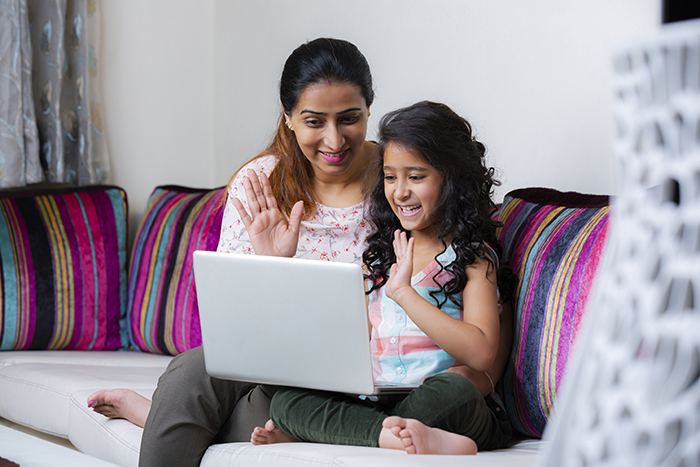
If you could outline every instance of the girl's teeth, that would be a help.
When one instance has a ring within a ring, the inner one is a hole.
[[[399,208],[403,211],[401,212],[409,213],[413,212],[419,209],[421,207],[419,206],[403,207],[403,206]]]

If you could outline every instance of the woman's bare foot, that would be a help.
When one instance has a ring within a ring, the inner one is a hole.
[[[272,420],[268,420],[266,423],[264,428],[256,427],[251,435],[251,443],[255,445],[274,444],[279,443],[298,442],[298,440],[290,436],[277,428]]]
[[[104,390],[93,393],[88,398],[88,407],[93,409],[96,412],[109,418],[122,418],[130,421],[140,427],[144,427],[151,405],[151,401],[137,393],[128,389],[116,389],[112,390]]]
[[[476,443],[470,438],[465,436],[435,428],[429,427],[418,421],[413,419],[406,419],[396,416],[386,418],[383,422],[383,427],[391,431],[392,434],[401,439],[407,454],[477,454],[477,449]]]

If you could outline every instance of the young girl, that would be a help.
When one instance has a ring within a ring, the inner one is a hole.
[[[420,386],[405,396],[392,396],[378,400],[297,388],[282,389],[273,396],[268,424],[255,429],[250,440],[255,444],[302,441],[397,448],[416,454],[469,454],[508,446],[513,434],[504,412],[490,396],[484,398],[462,372],[466,368],[484,373],[495,359],[499,343],[498,265],[496,223],[489,217],[494,205],[490,198],[494,183],[493,169],[485,167],[483,145],[472,137],[471,125],[443,104],[422,102],[386,115],[381,121],[379,133],[383,177],[377,181],[370,197],[370,214],[374,229],[362,258],[367,271],[374,377],[377,382],[415,383]]]

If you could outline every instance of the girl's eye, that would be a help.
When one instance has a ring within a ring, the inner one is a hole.
[[[425,177],[426,176],[418,175],[411,175],[413,176],[409,176],[409,179],[413,181],[419,181],[424,179]]]
[[[387,175],[385,173],[384,177],[384,180],[387,181],[391,181],[395,180],[396,177],[392,175]]]

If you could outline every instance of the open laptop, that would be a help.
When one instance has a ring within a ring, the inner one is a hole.
[[[354,264],[251,255],[196,251],[194,255],[194,269],[207,374],[220,378],[366,395],[405,392],[415,387],[395,386],[375,387],[372,371],[368,322],[362,268]]]

